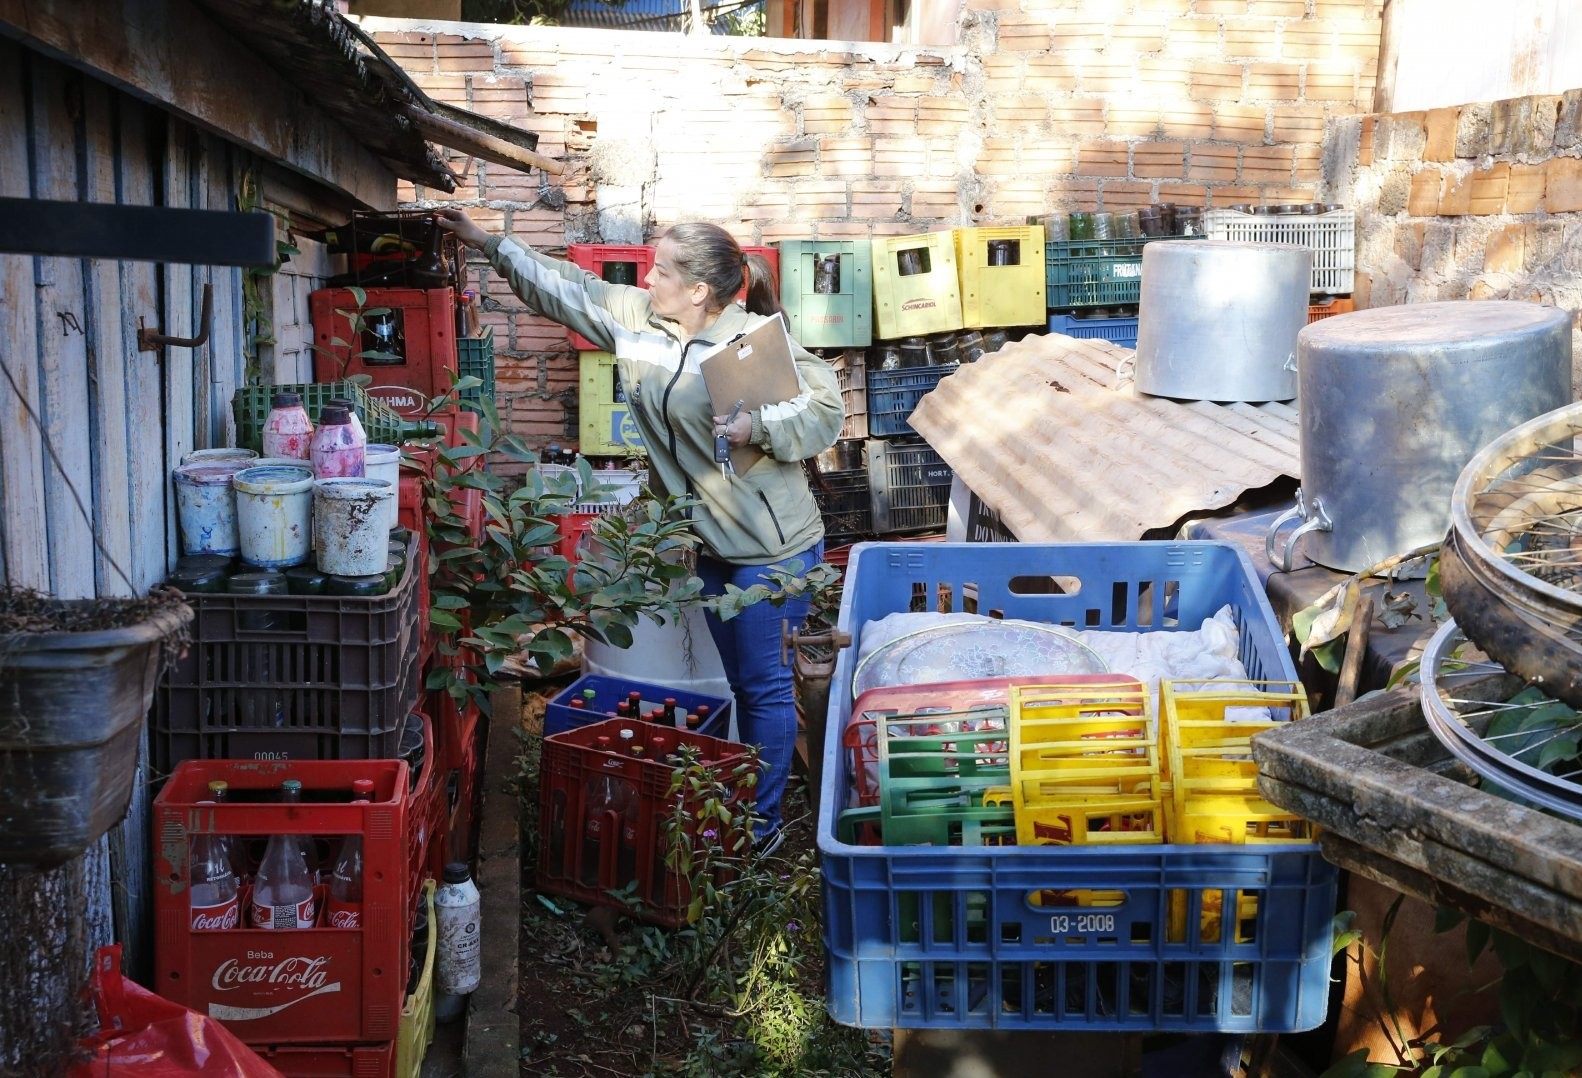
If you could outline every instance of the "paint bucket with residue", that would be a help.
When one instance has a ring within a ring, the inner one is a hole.
[[[234,474],[251,463],[251,459],[233,458],[218,460],[201,460],[180,465],[174,473],[177,502],[177,515],[183,555],[208,554],[235,556],[239,550],[235,500],[231,484]]]
[[[299,466],[255,466],[238,471],[233,478],[241,557],[251,566],[279,569],[300,565],[307,561],[312,548],[313,477],[311,469],[304,463]]]
[[[373,443],[365,447],[365,477],[389,482],[393,489],[399,490],[401,451],[399,446]],[[391,531],[398,526],[399,498],[393,498],[386,502],[385,532]]]
[[[214,464],[232,462],[241,462],[240,467],[250,466],[257,461],[259,454],[251,449],[227,447],[190,451],[181,458],[181,464]]]
[[[317,569],[328,574],[346,576],[382,575],[387,567],[389,533],[385,506],[395,498],[395,487],[387,481],[362,477],[336,477],[316,480],[313,489],[313,544]]]

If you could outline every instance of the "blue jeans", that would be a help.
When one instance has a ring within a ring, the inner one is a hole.
[[[781,662],[782,622],[799,627],[809,610],[810,601],[799,597],[777,606],[767,602],[758,602],[727,622],[710,612],[706,619],[734,695],[737,730],[742,739],[759,747],[764,770],[756,790],[757,814],[764,820],[755,834],[762,840],[781,825],[781,802],[791,767],[797,733],[792,667]],[[766,581],[765,572],[774,566],[732,564],[700,554],[697,569],[705,595],[722,595],[727,582],[744,589]],[[799,577],[824,559],[822,539],[806,551],[775,564],[790,572],[793,562],[800,562],[795,571]]]

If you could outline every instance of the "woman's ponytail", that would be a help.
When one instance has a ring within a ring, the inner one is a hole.
[[[745,306],[750,313],[765,315],[781,314],[783,310],[778,295],[778,284],[774,272],[766,258],[756,253],[746,253],[744,257],[747,287]]]

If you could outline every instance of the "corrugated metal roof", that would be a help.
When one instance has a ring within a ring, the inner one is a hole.
[[[231,32],[257,50],[269,64],[302,89],[312,104],[336,118],[353,138],[373,151],[400,177],[449,192],[455,189],[455,177],[402,110],[404,106],[422,103],[409,87],[406,76],[363,42],[361,32],[335,9],[333,0],[197,0]]]
[[[1171,526],[1186,515],[1230,505],[1244,492],[1299,473],[1297,409],[1294,404],[1220,404],[1176,401],[1139,394],[1131,380],[1120,381],[1116,371],[1133,352],[1108,343],[1053,334],[1027,337],[956,371],[922,399],[910,421],[987,507],[998,512],[1008,528],[1023,542],[1136,540],[1150,529]]]
[[[558,19],[558,25],[574,27],[672,32],[684,31],[689,18],[691,0],[621,0],[613,3],[602,0],[572,0]],[[711,33],[721,34],[730,32],[723,16],[739,10],[745,11],[761,5],[764,0],[711,0],[701,3],[701,15]]]

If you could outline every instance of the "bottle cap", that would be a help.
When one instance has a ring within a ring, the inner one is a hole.
[[[301,781],[296,779],[287,779],[282,781],[281,786],[282,794],[289,799],[294,798],[300,798],[302,787]]]
[[[372,801],[375,785],[372,779],[354,779],[352,786],[354,796],[363,796]]]
[[[320,411],[319,422],[320,426],[331,425],[347,425],[350,421],[348,409],[341,406],[327,405]]]
[[[463,862],[447,862],[443,870],[443,883],[459,883],[466,882],[469,877],[469,870],[467,864]]]
[[[295,393],[283,392],[272,395],[272,407],[279,408],[285,408],[301,406],[301,396]]]
[[[228,790],[229,785],[226,780],[217,779],[211,781],[206,785],[209,791],[218,793],[222,793]]]

